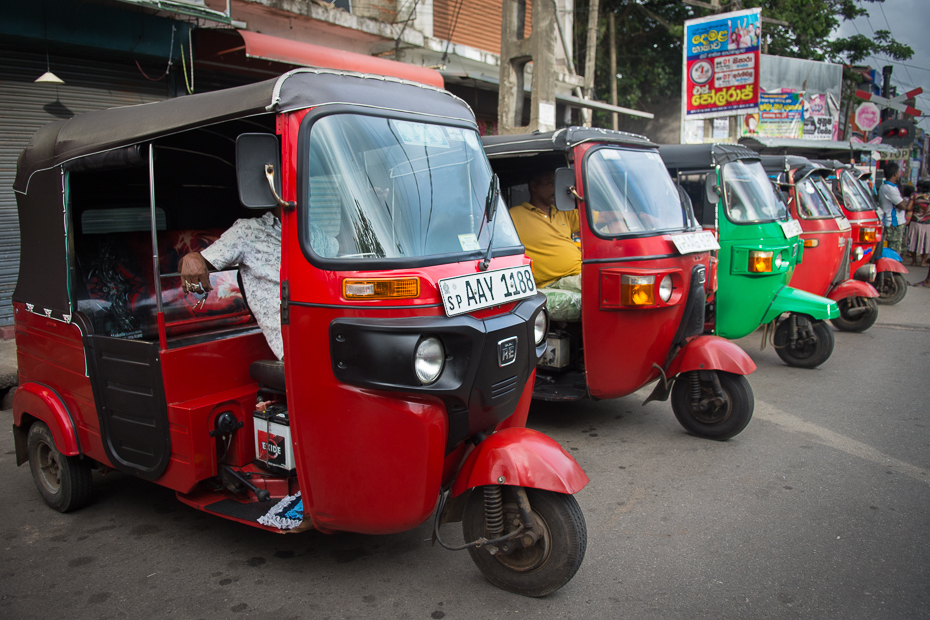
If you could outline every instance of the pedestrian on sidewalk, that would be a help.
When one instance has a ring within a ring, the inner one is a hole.
[[[905,229],[908,201],[903,198],[897,184],[900,179],[900,170],[897,163],[889,163],[884,167],[885,180],[879,191],[879,208],[887,247],[893,250],[899,254],[903,254],[903,240]]]

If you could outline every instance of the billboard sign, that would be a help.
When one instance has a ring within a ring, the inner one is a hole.
[[[710,16],[685,22],[683,97],[684,119],[699,119],[757,112],[759,103],[759,77],[761,22],[761,9],[757,8]]]

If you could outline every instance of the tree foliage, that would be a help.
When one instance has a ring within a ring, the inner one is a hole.
[[[713,11],[684,4],[681,0],[600,0],[598,44],[595,83],[595,97],[600,100],[610,100],[610,79],[618,79],[618,105],[644,110],[668,98],[681,96],[683,24],[685,20],[710,15]],[[767,54],[855,65],[873,53],[905,61],[914,54],[911,48],[892,39],[889,31],[878,30],[872,39],[859,34],[839,39],[832,36],[842,22],[867,14],[863,2],[880,2],[884,0],[721,0],[722,10],[727,11],[761,7],[763,16],[787,22],[787,26],[763,22],[763,39],[767,44]],[[577,72],[583,73],[588,9],[588,0],[576,0],[574,43]],[[610,75],[607,24],[607,12],[615,14],[617,50],[617,78]]]

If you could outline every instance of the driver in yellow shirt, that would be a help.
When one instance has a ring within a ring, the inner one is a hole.
[[[559,211],[554,207],[555,193],[554,170],[538,173],[528,184],[530,200],[512,208],[510,214],[527,254],[533,261],[532,268],[537,287],[550,298],[550,313],[553,313],[553,297],[548,294],[552,289],[573,292],[575,300],[571,305],[576,307],[561,317],[553,315],[554,320],[580,320],[581,266],[581,251],[571,237],[580,231],[578,211]]]

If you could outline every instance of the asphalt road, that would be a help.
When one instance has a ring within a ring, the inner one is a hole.
[[[864,334],[837,333],[834,356],[818,370],[785,367],[770,347],[759,351],[759,332],[739,342],[760,367],[750,378],[755,396],[755,418],[741,435],[725,443],[710,442],[685,435],[665,402],[639,406],[647,391],[614,401],[533,408],[529,425],[553,436],[577,458],[592,480],[577,497],[586,518],[589,538],[586,559],[574,579],[560,591],[543,599],[525,599],[488,585],[465,552],[454,553],[429,545],[429,524],[408,533],[381,537],[308,533],[285,536],[266,533],[191,509],[161,487],[117,473],[98,479],[95,504],[66,516],[45,507],[26,467],[15,468],[11,432],[0,432],[0,437],[0,573],[0,618],[449,618],[930,618],[930,290],[912,288],[899,306],[881,306],[879,323]],[[11,414],[2,412],[0,428],[9,429]]]

